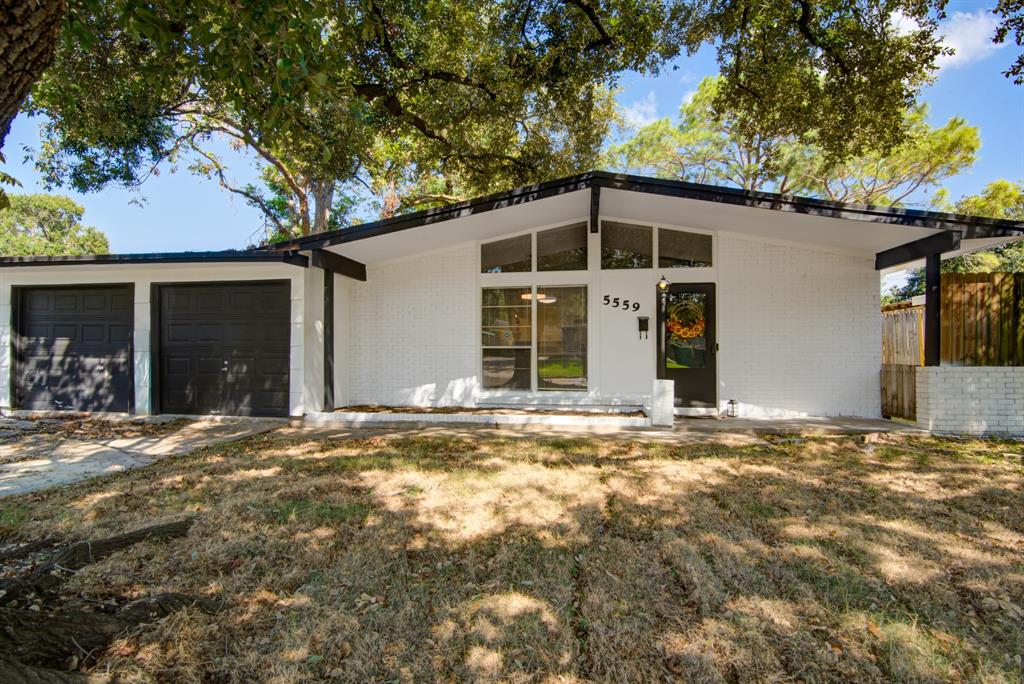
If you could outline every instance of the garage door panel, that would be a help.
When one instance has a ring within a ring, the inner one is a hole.
[[[166,412],[250,415],[288,415],[290,304],[289,283],[281,281],[263,281],[254,283],[221,283],[166,285],[160,287],[160,348],[162,374],[159,383],[162,410]]]
[[[17,346],[14,374],[17,403],[22,408],[34,410],[66,409],[88,411],[130,411],[132,387],[131,346],[132,287],[124,285],[100,285],[86,287],[59,287],[19,288]]]

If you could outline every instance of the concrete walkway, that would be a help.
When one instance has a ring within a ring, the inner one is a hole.
[[[214,419],[198,419],[173,432],[143,437],[114,438],[105,440],[57,439],[44,434],[27,433],[14,444],[1,444],[0,449],[16,450],[17,461],[0,464],[0,497],[8,496],[71,483],[101,475],[111,474],[145,466],[165,457],[183,455],[200,448],[218,443],[229,442],[277,429],[288,423],[282,419],[218,418]]]

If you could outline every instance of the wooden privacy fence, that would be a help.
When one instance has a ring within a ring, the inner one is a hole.
[[[942,297],[941,301],[940,356],[941,364],[957,366],[1024,366],[1024,273],[989,273],[985,274],[941,274]],[[911,306],[909,302],[883,308],[881,389],[883,416],[916,419],[916,367],[924,364],[924,306]]]
[[[941,363],[949,365],[1008,366],[1024,365],[1024,273],[952,274],[941,275],[942,298],[940,348]]]
[[[917,365],[905,364],[883,364],[881,372],[881,383],[882,415],[886,417],[897,417],[912,420],[916,420],[916,373]]]
[[[882,364],[891,364],[924,365],[924,306],[890,306],[883,310],[882,326]]]

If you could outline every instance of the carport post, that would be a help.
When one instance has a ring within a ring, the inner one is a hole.
[[[934,253],[926,256],[925,279],[925,324],[924,328],[925,346],[925,366],[939,366],[941,361],[940,339],[941,335],[941,253]]]

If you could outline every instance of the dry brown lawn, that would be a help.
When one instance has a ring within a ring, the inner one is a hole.
[[[227,608],[213,615],[189,608],[127,634],[87,662],[92,672],[113,673],[123,681],[579,681],[802,682],[841,681],[1022,681],[1024,647],[1024,449],[1020,443],[913,439],[865,445],[847,438],[761,441],[753,444],[646,444],[605,439],[476,439],[400,436],[358,440],[284,440],[271,435],[204,450],[140,470],[55,491],[0,500],[0,541],[100,537],[194,513],[197,521],[185,539],[143,544],[87,567],[64,585],[63,592],[95,600],[176,591],[224,600]]]

